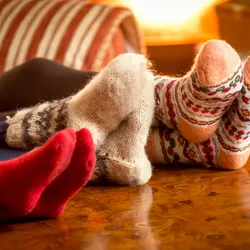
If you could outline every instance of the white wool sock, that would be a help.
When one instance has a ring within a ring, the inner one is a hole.
[[[19,111],[14,117],[8,120],[9,125],[6,136],[6,140],[9,146],[20,148],[32,148],[42,144],[57,131],[69,127],[78,130],[82,128],[88,128],[92,134],[96,150],[101,145],[108,134],[119,126],[120,122],[126,118],[135,108],[146,82],[147,60],[143,55],[128,53],[119,56],[109,63],[109,65],[95,77],[92,80],[86,87],[75,95],[62,100],[44,103],[37,106]]]
[[[108,136],[104,144],[98,152],[96,169],[92,180],[100,179],[104,178],[121,185],[126,185],[135,186],[144,184],[151,178],[152,172],[151,164],[148,159],[145,152],[145,147],[154,112],[154,81],[152,72],[148,72],[147,77],[147,81],[143,90],[142,95],[135,110],[121,123],[119,127]]]

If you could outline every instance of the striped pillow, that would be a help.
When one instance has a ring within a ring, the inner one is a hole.
[[[88,70],[99,70],[117,55],[126,51],[125,48],[127,43],[138,53],[145,53],[145,48],[143,39],[132,12],[128,9],[124,8],[113,7],[101,4],[92,4],[82,0],[0,0],[0,71],[6,71],[34,57],[42,57],[57,61],[72,68]]]

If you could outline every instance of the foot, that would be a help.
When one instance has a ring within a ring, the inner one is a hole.
[[[6,136],[6,140],[9,146],[21,148],[32,148],[35,146],[43,144],[47,139],[57,131],[67,127],[73,128],[76,130],[83,128],[87,128],[92,134],[95,147],[98,149],[103,143],[109,133],[118,127],[121,122],[134,110],[135,106],[139,99],[142,91],[145,86],[147,67],[147,59],[142,55],[127,53],[119,56],[109,63],[106,68],[99,73],[85,88],[73,96],[59,101],[55,101],[51,103],[45,103],[32,108],[19,111],[14,117],[8,120],[9,125]]]
[[[228,112],[224,117],[222,122],[218,129],[217,134],[219,143],[221,148],[219,158],[219,163],[222,167],[232,169],[236,169],[240,168],[245,165],[249,157],[250,149],[250,85],[250,56],[245,63],[244,68],[244,78],[245,76],[244,84],[242,88],[241,93],[238,97],[234,102],[232,106]]]
[[[138,186],[146,183],[151,178],[152,172],[151,164],[148,159],[145,152],[145,147],[148,135],[152,120],[154,109],[154,92],[153,75],[149,72],[148,72],[144,90],[135,110],[124,120],[118,128],[110,134],[104,144],[98,152],[97,167],[93,176],[93,181],[98,178],[105,178],[120,185]]]
[[[32,212],[46,187],[50,185],[67,167],[72,156],[75,145],[75,132],[71,129],[66,129],[56,134],[51,138],[48,141],[45,145],[24,155],[9,161],[0,162],[0,220],[8,220],[17,218],[21,218]]]
[[[249,157],[250,151],[250,70],[250,56],[244,66],[244,84],[239,95],[237,97],[227,112],[221,120],[217,130],[207,141],[198,144],[191,142],[183,137],[182,133],[178,129],[172,130],[165,128],[158,128],[153,131],[152,132],[149,137],[147,149],[148,156],[153,164],[189,163],[206,165],[208,167],[214,167],[232,170],[242,168],[246,163]]]
[[[236,97],[240,91],[243,83],[243,77],[240,58],[234,49],[230,45],[223,41],[217,40],[211,40],[204,45],[196,59],[192,71],[182,78],[174,79],[167,77],[160,77],[156,78],[156,109],[155,118],[166,125],[170,128],[174,128],[178,127],[183,136],[189,141],[198,143],[203,142],[210,138],[216,130],[221,118]]]
[[[30,215],[27,216],[30,218],[54,218],[59,217],[62,215],[69,200],[85,186],[90,179],[94,170],[95,162],[95,151],[93,142],[92,137],[90,133],[87,129],[83,129],[79,131],[78,130],[77,135],[75,149],[70,163],[66,170],[55,180],[46,188],[38,202],[35,208]]]

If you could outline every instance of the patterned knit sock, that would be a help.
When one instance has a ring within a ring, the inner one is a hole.
[[[149,71],[147,82],[143,91],[140,99],[135,110],[130,114],[126,120],[124,120],[118,128],[110,134],[104,144],[98,152],[97,163],[92,181],[99,179],[106,179],[109,181],[122,185],[126,185],[135,186],[144,184],[151,178],[152,172],[151,164],[149,162],[145,153],[145,147],[149,131],[153,116],[154,108],[154,91],[153,76]]]
[[[189,141],[182,135],[178,129],[172,130],[164,126],[155,128],[151,132],[148,138],[147,146],[146,148],[148,157],[152,164],[180,164],[203,165],[207,167],[217,167],[219,154],[218,141],[214,137],[202,143],[194,143]]]
[[[209,167],[214,167],[226,169],[238,169],[244,166],[249,158],[250,150],[250,69],[250,57],[246,63],[244,69],[245,80],[241,92],[223,117],[215,133],[207,140],[201,143],[193,143],[184,138],[178,129],[170,129],[164,126],[156,128],[150,134],[147,145],[147,153],[149,158],[153,164],[166,164],[177,163],[200,164]]]
[[[66,129],[56,134],[48,140],[46,144],[41,147],[30,152],[24,155],[9,161],[0,162],[0,221],[13,220],[11,219],[21,218],[28,214],[33,210],[45,188],[65,170],[71,159],[74,150],[76,137],[75,132],[71,129]]]
[[[244,84],[242,88],[241,93],[233,103],[232,106],[228,112],[223,118],[223,120],[220,125],[217,132],[218,140],[220,144],[221,150],[219,157],[219,165],[232,169],[237,169],[243,166],[247,161],[249,156],[250,150],[250,86],[250,56],[246,62],[244,68]]]
[[[210,138],[217,128],[220,120],[223,115],[241,89],[243,83],[242,68],[240,59],[237,53],[230,45],[223,41],[217,40],[211,40],[205,44],[197,57],[194,65],[192,71],[182,78],[156,77],[155,80],[156,84],[155,93],[156,104],[155,113],[155,121],[165,124],[168,128],[174,128],[178,127],[185,138],[193,142],[202,142]]]
[[[58,217],[62,215],[68,202],[79,190],[83,188],[90,179],[92,175],[94,169],[95,163],[95,151],[91,134],[87,129],[83,129],[77,132],[77,140],[72,158],[70,163],[66,170],[59,176],[46,188],[38,202],[35,208],[32,212],[28,217],[31,218],[54,218]]]
[[[82,90],[75,95],[65,99],[48,103],[44,103],[37,106],[19,111],[14,117],[8,120],[9,125],[6,136],[6,141],[10,147],[29,148],[43,144],[48,138],[56,132],[66,127],[69,127],[78,130],[82,128],[88,128],[92,135],[95,147],[97,148],[101,145],[108,134],[117,127],[125,117],[134,110],[135,106],[139,99],[143,88],[144,88],[148,61],[143,55],[129,53],[121,55],[116,58],[102,71]]]
[[[224,149],[222,145],[227,145],[224,143],[218,141],[221,140],[216,133],[211,138],[204,142],[200,143],[193,143],[184,138],[181,133],[177,130],[171,130],[165,127],[159,127],[152,130],[148,139],[147,148],[147,154],[152,164],[181,164],[200,165],[204,166],[208,168],[218,168],[231,170],[240,168],[244,166],[248,158],[249,154],[249,150],[244,150],[242,154],[232,153],[228,148]]]

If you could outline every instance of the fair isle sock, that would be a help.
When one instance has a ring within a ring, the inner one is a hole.
[[[248,88],[250,82],[246,76],[250,77],[250,60],[248,69],[245,65],[245,75],[246,75],[245,85],[242,90],[243,94],[238,96],[229,110],[223,117],[216,132],[207,140],[201,143],[193,143],[184,138],[178,129],[170,129],[166,127],[155,127],[151,132],[148,139],[147,148],[147,154],[152,164],[173,164],[181,163],[195,165],[202,165],[208,167],[219,168],[231,170],[242,168],[246,163],[249,157],[250,151],[250,107],[249,109],[250,91]]]
[[[108,134],[116,128],[125,117],[134,110],[135,106],[139,99],[146,80],[147,64],[147,60],[143,55],[128,53],[119,56],[109,63],[107,67],[103,70],[82,90],[75,95],[62,100],[44,103],[37,106],[19,111],[14,117],[8,119],[9,126],[6,135],[6,141],[10,147],[21,148],[31,148],[41,145],[56,132],[66,127],[74,128],[76,131],[82,128],[86,128],[91,132],[96,150],[101,145]]]
[[[153,165],[162,164],[180,164],[201,165],[208,167],[218,167],[218,161],[219,153],[218,142],[214,134],[211,138],[204,142],[200,143],[194,143],[189,141],[182,135],[178,129],[173,130],[163,126],[161,127],[156,127],[151,130],[146,148],[149,159]]]
[[[206,164],[206,163],[199,149],[199,144],[190,142],[184,138],[178,129],[173,130],[163,126],[160,127],[154,127],[150,132],[146,148],[147,154],[149,159],[153,165],[162,164],[179,164],[177,163],[186,164]]]
[[[145,147],[149,131],[153,116],[154,108],[154,91],[153,76],[151,72],[148,72],[147,77],[147,81],[144,82],[145,86],[140,99],[134,111],[121,123],[119,127],[108,136],[104,144],[97,153],[97,163],[92,181],[95,181],[105,179],[111,182],[121,185],[137,186],[146,183],[151,178],[152,172],[152,168],[145,152]]]
[[[196,59],[192,71],[182,78],[173,78],[161,76],[155,78],[156,85],[155,90],[155,100],[156,104],[154,125],[156,120],[170,128],[174,128],[178,127],[185,138],[193,142],[202,142],[210,138],[217,128],[221,118],[237,95],[240,91],[243,83],[243,78],[241,62],[239,57],[235,50],[230,45],[223,41],[217,40],[211,40],[204,45]]]
[[[241,93],[237,98],[232,105],[230,109],[224,117],[217,131],[217,135],[221,150],[219,157],[219,165],[226,168],[235,169],[242,168],[240,167],[244,166],[248,159],[250,151],[250,87],[250,56],[246,62],[244,68],[244,84],[242,88]]]

